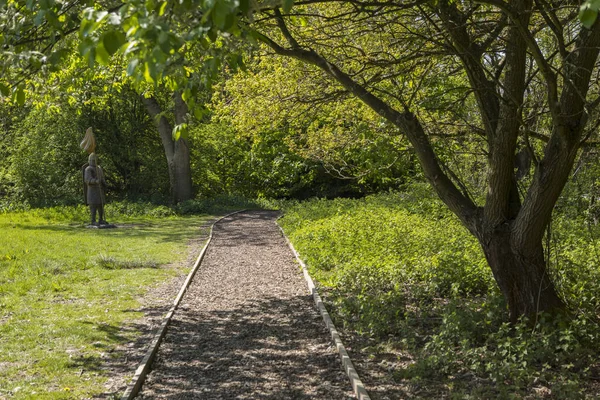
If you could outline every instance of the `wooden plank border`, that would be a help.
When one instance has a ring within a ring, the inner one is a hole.
[[[150,370],[153,361],[157,353],[159,347],[166,333],[170,321],[198,270],[213,236],[213,229],[215,225],[224,219],[238,213],[243,212],[247,210],[240,210],[228,214],[214,221],[211,226],[209,236],[196,261],[193,267],[182,286],[170,309],[163,318],[161,325],[155,335],[144,357],[137,368],[131,383],[128,386],[120,400],[131,400],[138,394]]]
[[[303,274],[308,286],[309,291],[312,295],[317,308],[330,332],[331,337],[334,342],[339,354],[342,365],[350,381],[355,394],[359,400],[370,400],[370,397],[355,368],[335,326],[318,292],[305,264],[279,224],[276,222],[289,247],[303,270]]]

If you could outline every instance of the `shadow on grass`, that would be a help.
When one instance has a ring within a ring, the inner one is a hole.
[[[155,334],[157,324],[147,323],[127,323],[121,326],[88,322],[81,323],[93,326],[93,330],[98,333],[98,341],[93,344],[97,351],[94,355],[87,355],[73,358],[68,366],[82,377],[88,374],[97,374],[109,377],[106,386],[105,392],[94,395],[92,399],[114,399],[119,398],[126,388],[128,381],[133,375],[138,365],[146,353],[147,349]],[[126,312],[144,312],[146,320],[150,319],[161,321],[169,306],[156,307],[132,310],[126,310]]]
[[[151,260],[147,261],[141,260],[118,260],[113,257],[101,255],[97,258],[96,263],[101,267],[107,269],[113,270],[132,269],[149,268],[154,269],[160,266],[157,262]]]
[[[117,221],[118,228],[114,229],[89,229],[85,228],[81,225],[35,225],[18,223],[14,224],[10,224],[10,228],[16,228],[27,231],[37,230],[38,231],[49,231],[61,233],[67,236],[82,237],[102,237],[125,238],[146,238],[151,237],[164,242],[179,243],[183,243],[192,236],[190,232],[189,226],[183,226],[183,221],[155,220],[154,221],[131,224],[120,226]],[[214,219],[207,221],[202,221],[197,225],[201,235],[203,235],[207,233],[211,223]],[[195,237],[198,233],[193,234]]]

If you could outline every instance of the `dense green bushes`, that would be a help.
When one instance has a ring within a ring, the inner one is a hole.
[[[93,126],[97,140],[100,163],[106,173],[109,194],[111,198],[148,199],[161,201],[168,197],[169,182],[164,154],[158,135],[137,94],[131,88],[125,87],[106,101],[82,99],[82,104],[72,105],[65,102],[61,104],[44,103],[26,110],[7,110],[9,114],[3,127],[3,142],[7,144],[0,151],[3,161],[0,167],[0,197],[15,202],[24,202],[33,206],[73,205],[83,201],[82,188],[82,165],[87,162],[87,154],[78,146],[88,126]],[[93,87],[101,86],[103,82],[96,82]]]
[[[413,361],[406,367],[393,369],[394,379],[428,383],[424,389],[436,398],[441,390],[460,398],[470,393],[471,398],[484,398],[534,396],[548,390],[557,398],[584,398],[595,393],[591,381],[600,374],[599,352],[600,338],[599,316],[600,270],[596,237],[600,239],[600,227],[585,223],[585,217],[574,218],[566,205],[556,216],[548,242],[553,277],[573,312],[571,317],[551,319],[542,314],[538,321],[521,321],[515,327],[509,324],[505,305],[477,242],[444,207],[424,184],[413,184],[405,187],[403,192],[381,194],[359,199],[313,200],[305,203],[291,202],[286,204],[282,226],[323,288],[326,300],[333,307],[335,321],[346,329],[374,339],[382,346],[392,346],[410,354]]]
[[[426,186],[414,183],[407,192],[375,195],[358,200],[345,199],[317,200],[292,206],[286,209],[286,215],[282,223],[317,278],[333,289],[334,296],[345,312],[358,318],[356,326],[362,332],[383,336],[394,330],[394,322],[406,318],[406,302],[428,298],[486,294],[494,288],[493,279],[477,243],[460,224],[439,202],[433,199]]]

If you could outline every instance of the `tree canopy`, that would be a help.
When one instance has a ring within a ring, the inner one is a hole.
[[[312,67],[310,77],[319,83],[313,92],[326,98],[354,96],[396,134],[406,137],[426,177],[444,203],[480,242],[499,286],[507,301],[513,319],[543,311],[561,311],[565,308],[548,275],[542,241],[550,223],[552,211],[566,183],[582,145],[593,140],[599,120],[600,90],[597,81],[600,25],[596,20],[600,2],[591,0],[585,2],[538,0],[511,2],[500,0],[413,0],[397,2],[344,0],[263,2],[228,0],[181,1],[69,2],[2,1],[2,93],[21,105],[35,82],[27,78],[54,70],[76,45],[89,64],[107,65],[113,56],[121,57],[135,86],[159,85],[179,94],[193,114],[205,106],[195,100],[223,64],[234,70],[246,67],[239,52],[249,45],[265,46],[272,54],[292,58]],[[474,172],[479,170],[485,185],[472,185]],[[463,159],[454,154],[459,150],[472,155]],[[342,132],[350,127],[342,122]]]

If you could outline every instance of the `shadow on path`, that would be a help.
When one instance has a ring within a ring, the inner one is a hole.
[[[269,248],[274,243],[268,238],[273,230],[273,226],[268,224],[252,224],[252,230],[240,229],[240,224],[248,223],[250,221],[274,221],[280,215],[280,211],[274,211],[262,210],[256,211],[247,211],[235,214],[226,218],[214,226],[213,231],[215,245],[230,247],[238,247],[241,242],[252,246],[261,246]]]
[[[350,399],[348,379],[341,369],[337,354],[328,341],[323,340],[328,335],[318,314],[313,314],[307,321],[306,306],[312,298],[308,295],[288,299],[268,298],[252,301],[232,310],[219,310],[207,312],[186,309],[185,315],[173,321],[159,359],[155,363],[156,372],[151,374],[148,380],[152,390],[139,398],[187,399]]]

